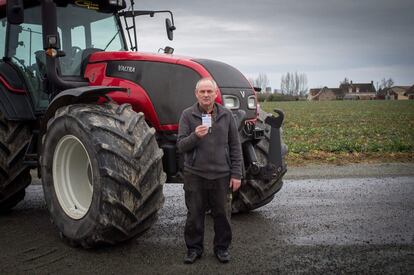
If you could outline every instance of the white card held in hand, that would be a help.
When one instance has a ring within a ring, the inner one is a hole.
[[[210,114],[202,114],[202,125],[204,125],[210,128],[212,125],[212,118]]]

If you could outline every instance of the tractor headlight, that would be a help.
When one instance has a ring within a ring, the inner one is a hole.
[[[240,107],[240,103],[239,99],[235,96],[229,95],[223,95],[223,100],[224,106],[230,109],[238,109]]]
[[[248,97],[248,108],[251,109],[256,109],[257,105],[256,98],[254,95],[252,95]]]

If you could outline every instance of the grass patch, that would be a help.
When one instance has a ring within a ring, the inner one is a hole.
[[[414,101],[326,101],[316,102],[299,101],[295,102],[262,102],[260,107],[269,112],[276,108],[283,110],[286,114],[283,129],[284,140],[289,147],[288,164],[293,165],[298,165],[317,162],[341,164],[349,162],[372,162],[407,161],[412,162],[414,158]]]

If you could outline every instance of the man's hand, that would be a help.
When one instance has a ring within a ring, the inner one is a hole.
[[[231,178],[230,181],[230,185],[229,185],[233,192],[237,191],[240,188],[241,184],[241,180],[239,179]]]
[[[207,135],[208,131],[208,127],[205,125],[200,125],[195,128],[195,135],[196,133],[197,137],[202,138]]]

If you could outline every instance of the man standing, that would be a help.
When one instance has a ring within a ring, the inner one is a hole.
[[[240,187],[242,155],[238,132],[235,121],[230,110],[220,105],[215,103],[218,88],[216,82],[210,78],[201,78],[196,85],[195,94],[198,102],[184,111],[180,119],[177,145],[180,152],[184,154],[184,180],[185,200],[188,211],[184,234],[187,250],[184,260],[185,263],[193,263],[203,254],[204,227],[205,212],[208,205],[211,209],[214,222],[214,253],[219,261],[225,263],[231,259],[228,250],[232,237],[230,222],[228,196]]]

